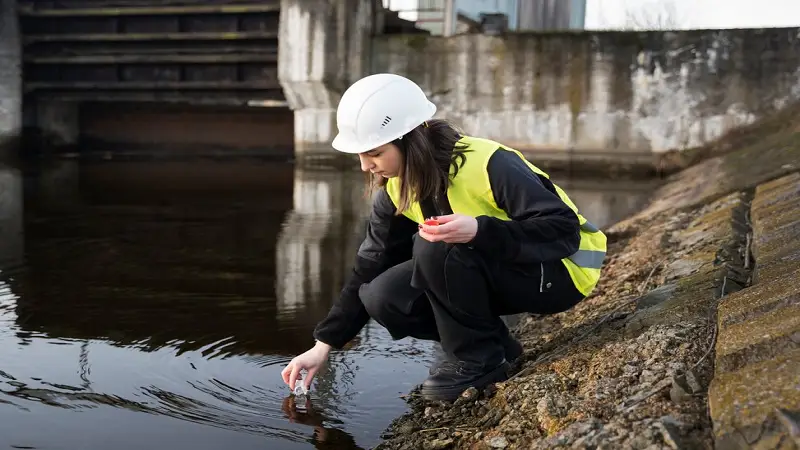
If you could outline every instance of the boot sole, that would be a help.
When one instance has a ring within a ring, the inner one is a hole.
[[[480,378],[465,385],[453,386],[448,386],[433,388],[427,388],[423,385],[419,391],[423,399],[430,401],[453,401],[459,397],[464,391],[471,387],[482,389],[490,384],[507,380],[508,376],[509,364],[506,362]]]

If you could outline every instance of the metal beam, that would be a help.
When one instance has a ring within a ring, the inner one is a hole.
[[[252,40],[265,39],[277,39],[278,35],[277,31],[271,32],[259,31],[255,32],[192,32],[170,33],[126,33],[62,34],[28,35],[23,36],[23,43],[50,42],[89,42],[102,41],[106,42],[139,41],[189,41],[193,40],[212,41]]]
[[[169,6],[127,7],[85,8],[38,9],[30,5],[18,6],[19,15],[25,17],[78,17],[99,16],[103,17],[168,15],[191,14],[243,14],[280,12],[280,3],[258,3],[260,4],[232,5],[203,5]]]
[[[225,90],[261,90],[280,89],[279,81],[237,82],[215,81],[189,81],[123,82],[107,81],[91,82],[58,81],[60,82],[34,82],[24,83],[24,90],[28,92],[36,90],[47,90],[51,89],[66,90],[165,90],[212,90],[216,91]]]
[[[193,54],[185,55],[177,54],[155,55],[143,55],[127,54],[125,55],[85,55],[63,56],[42,56],[28,55],[24,57],[24,61],[33,64],[165,64],[222,64],[245,63],[277,63],[277,54]]]
[[[49,100],[56,100],[80,102],[107,102],[111,103],[134,102],[149,102],[198,105],[216,105],[247,106],[265,108],[285,108],[289,105],[284,99],[283,92],[278,89],[270,89],[253,92],[241,91],[215,91],[193,92],[157,91],[104,91],[100,90],[80,91],[64,91],[60,90],[41,92]],[[38,92],[33,92],[29,95],[37,96]]]

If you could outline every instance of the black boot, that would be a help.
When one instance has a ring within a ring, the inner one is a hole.
[[[504,348],[505,358],[509,364],[514,364],[523,353],[523,347],[521,343],[509,333],[503,338],[502,344]],[[434,360],[430,367],[430,374],[433,374],[447,359],[447,357],[439,342],[434,343]]]
[[[491,384],[507,380],[508,376],[509,364],[505,361],[494,367],[488,367],[465,361],[445,360],[431,369],[431,375],[423,383],[420,392],[424,399],[430,401],[454,401],[467,389],[471,387],[481,390]]]

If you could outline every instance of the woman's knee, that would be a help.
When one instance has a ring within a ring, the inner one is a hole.
[[[421,237],[417,236],[413,247],[414,263],[414,276],[411,283],[421,288],[423,283],[428,287],[437,280],[442,280],[446,273],[466,268],[473,268],[475,260],[470,250],[460,245],[454,245],[441,242],[430,242]]]
[[[420,295],[419,291],[411,287],[412,267],[412,261],[408,261],[389,268],[370,282],[363,284],[359,287],[359,298],[370,316],[377,321],[383,323],[385,319],[398,310],[403,310],[404,306]]]
[[[359,289],[359,297],[366,310],[370,317],[371,317],[380,323],[387,314],[388,307],[387,297],[384,292],[383,294],[375,282],[362,284]]]
[[[422,272],[427,275],[433,272],[440,272],[444,266],[449,249],[447,244],[442,242],[431,242],[418,235],[415,238],[413,247],[414,269],[414,273]]]

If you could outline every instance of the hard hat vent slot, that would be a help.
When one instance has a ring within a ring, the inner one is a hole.
[[[382,128],[389,124],[391,122],[392,118],[386,115],[381,125]]]

